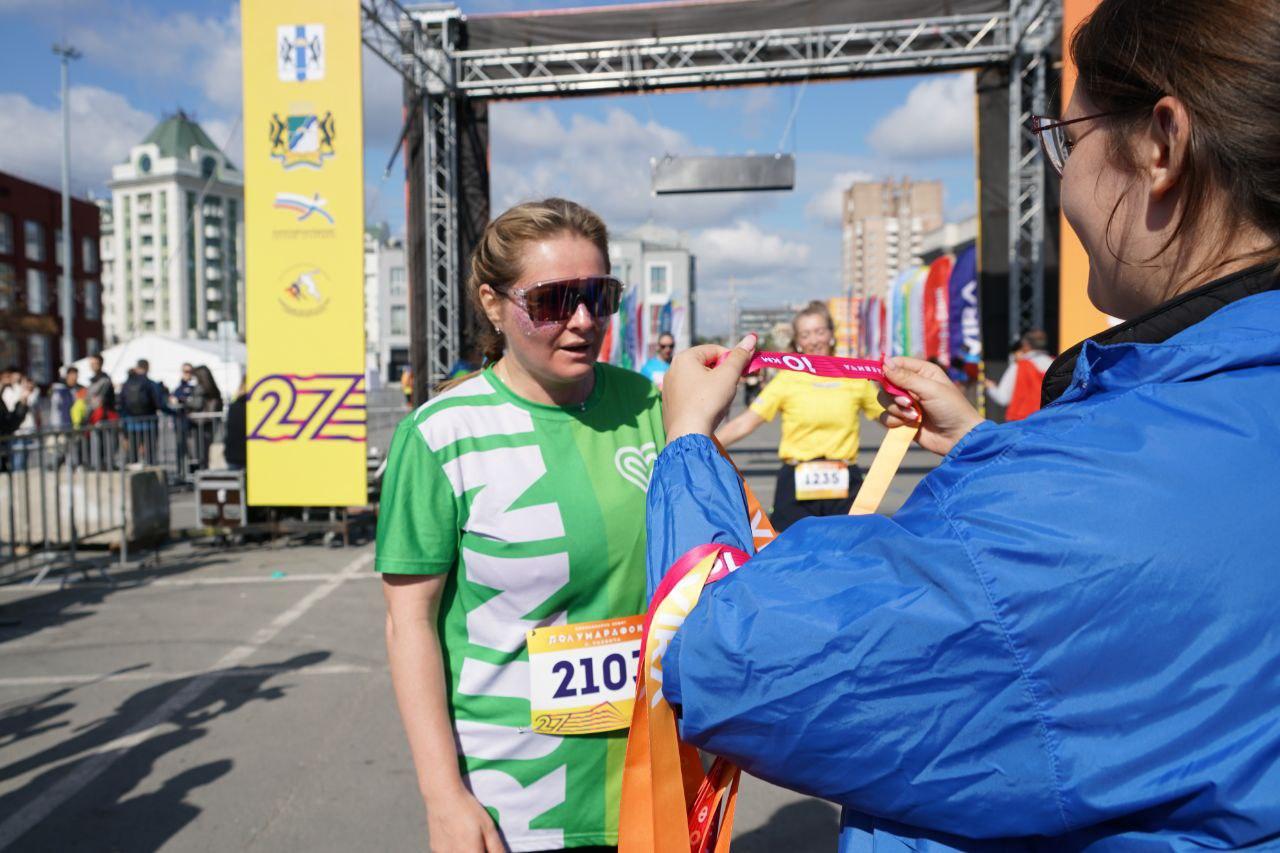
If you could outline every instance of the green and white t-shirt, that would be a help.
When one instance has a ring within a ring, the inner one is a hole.
[[[665,441],[658,392],[644,376],[601,363],[591,397],[581,406],[565,408],[536,404],[514,395],[489,369],[429,401],[398,426],[383,479],[375,567],[382,573],[449,574],[438,625],[462,770],[471,790],[495,817],[513,852],[615,844],[626,731],[602,735],[555,737],[531,732],[526,632],[532,628],[640,614],[645,606],[645,496],[653,464]]]

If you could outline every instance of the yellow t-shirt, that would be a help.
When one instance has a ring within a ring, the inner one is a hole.
[[[860,425],[859,412],[865,413],[868,418],[877,418],[884,410],[877,402],[877,387],[869,380],[827,378],[789,371],[779,373],[761,392],[749,408],[765,420],[770,422],[778,412],[782,412],[782,434],[778,452],[780,459],[795,462],[823,459],[855,461],[858,453]]]

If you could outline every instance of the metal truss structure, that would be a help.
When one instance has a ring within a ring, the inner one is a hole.
[[[845,78],[881,73],[952,69],[1005,61],[1009,53],[1007,15],[961,15],[931,19],[662,38],[642,38],[557,46],[457,51],[454,56],[458,73],[458,90],[472,97],[501,98],[578,94],[605,94],[618,91]]]
[[[1037,135],[1030,128],[1030,116],[1048,114],[1048,74],[1052,43],[1061,29],[1061,0],[1013,0],[1010,20],[1012,44],[1009,79],[1009,280],[1009,341],[1015,340],[1027,329],[1045,327],[1045,258],[1046,214],[1045,165]]]
[[[462,265],[488,216],[485,159],[487,118],[482,105],[489,100],[616,93],[929,72],[997,65],[1010,67],[1010,327],[1014,333],[1044,322],[1045,169],[1034,136],[1025,129],[1026,115],[1045,112],[1051,44],[1061,21],[1061,0],[1010,0],[1009,9],[992,13],[814,27],[490,49],[464,49],[463,19],[456,7],[444,4],[406,9],[394,0],[362,0],[364,43],[401,74],[406,84],[406,166],[409,176],[409,262],[413,287],[415,397],[423,400],[430,385],[444,377],[458,357],[463,336],[461,295],[464,276]]]

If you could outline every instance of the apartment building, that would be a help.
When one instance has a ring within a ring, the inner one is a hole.
[[[901,181],[863,182],[852,184],[843,194],[842,225],[843,291],[852,297],[883,296],[901,270],[920,263],[924,235],[943,226],[943,187],[940,181],[913,181],[905,176]]]

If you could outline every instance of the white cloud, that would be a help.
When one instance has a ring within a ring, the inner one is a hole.
[[[806,217],[827,226],[838,226],[842,223],[843,209],[843,194],[850,185],[856,182],[870,181],[874,178],[870,173],[862,171],[843,171],[830,176],[827,184],[822,190],[811,197],[805,208]]]
[[[73,192],[81,195],[89,188],[101,189],[110,176],[110,166],[126,160],[130,148],[141,140],[156,124],[156,117],[133,107],[121,94],[97,87],[77,86],[70,90],[71,120],[71,184]],[[59,107],[44,108],[17,94],[0,94],[0,161],[6,169],[28,179],[55,186],[60,185],[61,163],[61,115]]]
[[[971,154],[974,148],[975,86],[973,73],[967,72],[941,76],[921,82],[911,90],[905,103],[897,107],[879,121],[868,134],[868,144],[882,156],[900,159],[913,158],[939,158]]]
[[[710,151],[693,145],[684,134],[652,121],[643,123],[624,108],[611,108],[600,118],[577,113],[564,121],[547,105],[519,103],[495,105],[490,111],[491,179],[494,214],[527,199],[558,195],[576,200],[599,212],[615,232],[652,220],[682,230],[723,222],[746,210],[758,210],[771,202],[757,194],[738,193],[697,196],[654,196],[650,189],[650,160],[668,154],[706,154]]]
[[[241,101],[240,9],[238,3],[232,5],[225,15],[203,17],[187,12],[159,15],[138,6],[113,7],[110,16],[95,16],[72,28],[68,34],[70,42],[79,48],[89,60],[145,80],[185,80],[198,87],[213,106],[228,110],[239,110]]]
[[[726,130],[736,130],[743,140],[771,147],[781,134],[785,117],[789,112],[789,107],[782,109],[781,87],[760,85],[743,88],[710,89],[697,94],[697,103],[706,109],[722,112],[732,113],[737,120],[735,124],[723,123]]]
[[[95,16],[70,32],[70,39],[90,60],[154,84],[159,80],[183,81],[197,87],[206,100],[206,107],[214,108],[215,118],[198,117],[201,123],[219,145],[226,139],[212,128],[230,127],[227,119],[215,117],[236,114],[242,109],[242,58],[239,3],[233,3],[224,16],[201,16],[187,12],[160,14],[134,6],[109,17]],[[370,145],[392,146],[402,128],[402,90],[399,73],[366,47],[363,52],[363,96],[366,137]],[[238,163],[243,161],[241,132],[226,152]]]
[[[698,259],[699,270],[719,277],[740,276],[756,276],[772,273],[791,273],[807,264],[811,249],[807,244],[787,239],[778,234],[766,232],[749,220],[739,219],[732,226],[707,228],[693,237],[690,247]]]
[[[777,102],[775,90],[771,88],[752,87],[746,90],[741,107],[742,112],[749,115],[768,111],[774,108]]]

